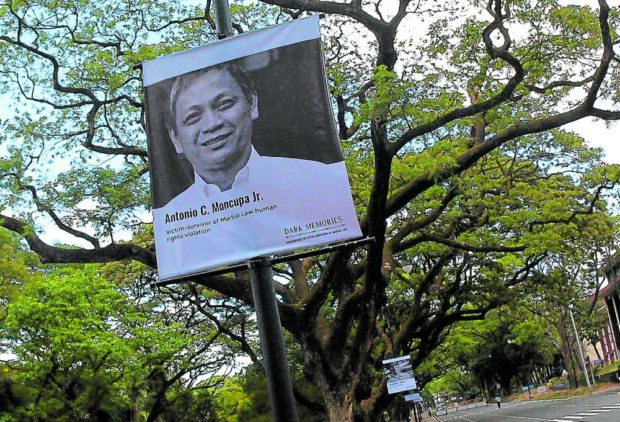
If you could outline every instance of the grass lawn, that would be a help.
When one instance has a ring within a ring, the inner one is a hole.
[[[528,399],[528,393],[523,393],[513,394],[509,396],[507,401],[517,400],[521,401],[532,400],[545,400],[569,398],[573,397],[589,395],[600,391],[604,391],[609,389],[618,387],[618,383],[598,383],[593,388],[581,387],[575,389],[571,389],[556,391],[549,390],[544,393],[537,393],[536,390],[533,390],[532,398]]]
[[[619,361],[615,361],[606,366],[598,368],[599,369],[595,370],[595,375],[600,376],[601,376],[617,371],[618,368],[620,363]]]

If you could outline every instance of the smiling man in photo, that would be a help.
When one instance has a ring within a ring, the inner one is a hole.
[[[250,168],[248,164],[253,154],[255,160],[260,158],[252,146],[252,122],[258,118],[258,97],[250,79],[245,72],[238,64],[226,63],[185,74],[176,79],[170,92],[168,131],[177,153],[184,155],[193,167],[195,174],[195,183],[202,184],[208,193],[228,191],[234,187],[243,186],[248,181]]]

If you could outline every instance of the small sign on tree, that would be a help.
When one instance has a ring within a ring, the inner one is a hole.
[[[412,367],[408,355],[382,361],[383,362],[384,369],[387,381],[388,394],[395,394],[404,391],[413,390],[417,388],[416,382],[414,378]]]

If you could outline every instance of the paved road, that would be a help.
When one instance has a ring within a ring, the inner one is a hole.
[[[498,410],[496,405],[491,405],[445,415],[440,417],[441,421],[464,422],[533,422],[537,421],[550,422],[620,422],[620,390],[615,390],[595,394],[591,396],[567,399],[505,403]]]

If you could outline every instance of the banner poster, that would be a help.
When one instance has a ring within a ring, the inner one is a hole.
[[[413,393],[404,396],[405,401],[421,402],[423,401],[422,397],[421,397],[420,393]]]
[[[250,258],[358,238],[361,234],[351,195],[348,179],[329,100],[321,48],[318,17],[312,17],[229,38],[143,63],[143,71],[156,250],[160,280],[170,280],[241,262]]]
[[[387,384],[388,394],[398,393],[404,391],[413,390],[417,388],[416,382],[414,377],[409,355],[395,358],[386,360],[383,360],[384,370],[387,380]]]

